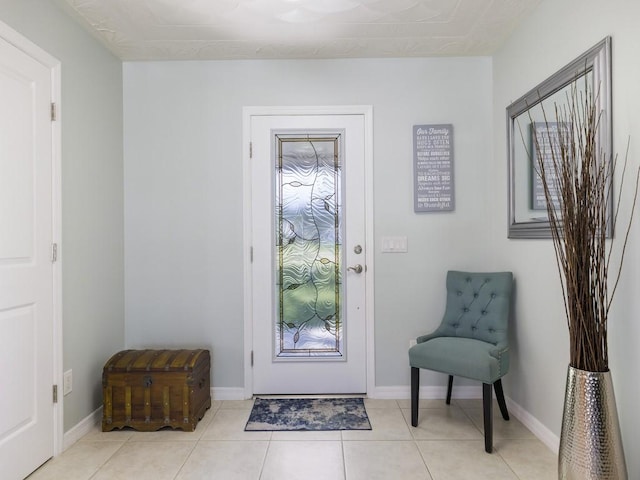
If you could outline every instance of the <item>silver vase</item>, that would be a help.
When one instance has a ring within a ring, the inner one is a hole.
[[[612,479],[623,480],[628,478],[621,437],[614,393],[610,372],[591,372],[577,369],[569,366],[567,376],[564,408],[558,460],[558,479],[575,480],[597,480]]]

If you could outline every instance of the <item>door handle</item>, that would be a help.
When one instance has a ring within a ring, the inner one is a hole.
[[[358,264],[354,266],[352,266],[347,268],[348,271],[353,271],[357,274],[361,274],[363,270],[363,269],[362,265]]]

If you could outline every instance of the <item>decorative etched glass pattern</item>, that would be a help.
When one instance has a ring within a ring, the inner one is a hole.
[[[280,358],[293,357],[335,358],[344,356],[341,267],[342,227],[341,134],[275,134],[276,208],[276,296],[275,355]]]

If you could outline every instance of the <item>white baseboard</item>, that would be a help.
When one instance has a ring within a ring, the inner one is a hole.
[[[556,435],[531,414],[514,401],[508,397],[505,397],[509,413],[515,417],[526,427],[543,443],[552,451],[557,454],[559,449],[559,437]]]
[[[102,406],[101,406],[82,420],[68,431],[64,433],[63,440],[63,451],[69,448],[94,428],[94,426],[102,421]]]
[[[510,413],[526,427],[551,450],[557,454],[559,447],[559,437],[550,430],[531,414],[510,398],[506,397],[507,406]],[[63,441],[63,452],[92,430],[96,424],[100,423],[102,418],[102,407],[99,407],[64,434]],[[376,387],[374,391],[367,394],[368,398],[383,399],[410,399],[410,386],[391,386],[389,387]],[[211,392],[212,400],[243,400],[245,396],[245,388],[223,387],[212,387]],[[481,387],[471,386],[460,386],[453,389],[452,398],[467,399],[482,398]],[[420,386],[420,399],[444,399],[446,395],[446,386]]]
[[[535,417],[518,404],[508,397],[505,397],[509,413],[515,417],[539,439],[544,444],[553,452],[557,454],[559,447],[559,437],[550,430]],[[389,387],[376,387],[373,392],[369,392],[367,396],[370,398],[383,399],[410,399],[410,386],[391,386]],[[465,399],[482,399],[482,390],[480,386],[458,386],[453,389],[452,394],[452,398]],[[444,399],[446,396],[446,387],[442,386],[420,386],[420,399]]]
[[[63,444],[62,451],[65,451],[93,429],[98,424],[102,421],[102,413],[103,407],[101,406],[63,434]],[[240,400],[244,399],[244,388],[211,388],[212,400]]]
[[[245,400],[245,391],[244,387],[212,387],[211,392],[212,400]]]
[[[369,398],[382,399],[410,399],[410,386],[391,386],[389,387],[375,387],[374,392],[368,392],[367,395]],[[480,386],[456,386],[452,392],[452,398],[471,399],[482,398],[482,391]],[[443,386],[421,386],[419,393],[421,399],[444,399],[446,396],[447,387]]]

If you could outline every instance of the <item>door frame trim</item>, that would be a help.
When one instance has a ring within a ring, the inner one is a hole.
[[[62,117],[61,96],[61,62],[40,47],[5,23],[0,21],[0,37],[4,40],[42,64],[51,71],[51,101],[56,104],[56,121],[51,121],[52,135],[52,229],[52,241],[58,245],[57,261],[52,264],[53,287],[53,349],[52,368],[53,372],[52,385],[58,385],[58,403],[53,404],[53,457],[61,454],[64,447],[64,429],[62,384],[63,380],[63,338],[62,293],[62,275],[61,220],[62,216],[61,201],[61,121]]]
[[[373,171],[373,105],[340,105],[336,106],[243,106],[243,142],[242,146],[243,166],[243,262],[244,326],[244,399],[253,397],[253,373],[251,362],[253,343],[253,325],[251,240],[252,236],[251,185],[251,164],[250,153],[251,131],[251,117],[258,116],[325,115],[364,115],[364,123],[365,177],[364,181],[365,197],[365,240],[367,247],[365,251],[366,272],[365,283],[365,309],[366,389],[369,394],[373,394],[375,390],[374,282],[374,250]]]

